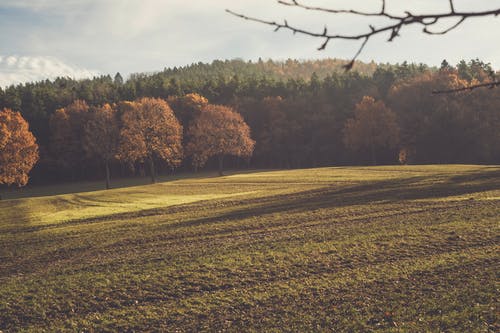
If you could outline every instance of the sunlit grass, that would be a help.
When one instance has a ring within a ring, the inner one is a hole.
[[[50,197],[24,199],[19,202],[6,202],[0,203],[0,207],[5,207],[0,214],[1,227],[23,224],[32,226],[36,225],[53,224],[91,218],[102,217],[108,215],[172,206],[205,200],[210,200],[239,195],[248,194],[244,192],[201,194],[170,194],[166,188],[158,188],[158,185],[151,185],[145,191],[139,187],[128,189],[115,190],[105,195],[100,192],[87,192],[83,194],[69,194]],[[11,205],[15,206],[13,210],[7,208]]]
[[[444,331],[455,332],[495,331],[498,270],[498,238],[500,234],[500,166],[424,166],[349,167],[231,173],[224,177],[164,178],[162,183],[119,188],[106,191],[88,191],[88,184],[73,184],[74,194],[48,195],[63,192],[57,186],[43,188],[44,196],[0,201],[0,330],[5,332],[102,331],[349,331],[424,332]]]

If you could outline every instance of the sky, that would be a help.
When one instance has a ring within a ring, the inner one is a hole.
[[[342,58],[347,59],[353,56],[359,46],[359,42],[333,41],[324,52],[316,50],[322,41],[310,37],[295,35],[285,31],[274,32],[271,27],[243,20],[226,13],[225,9],[264,19],[281,21],[285,19],[293,25],[321,32],[326,24],[329,31],[350,34],[365,31],[370,23],[381,27],[383,20],[369,20],[348,15],[335,15],[306,11],[281,5],[272,0],[0,0],[0,86],[63,76],[82,78],[119,72],[125,77],[131,73],[159,71],[166,67],[183,66],[198,62],[210,62],[216,59],[229,59],[240,58],[245,60],[268,59],[284,60],[289,58],[300,59]],[[439,65],[444,58],[454,65],[462,59],[478,58],[492,64],[495,69],[500,69],[500,16],[466,21],[460,28],[442,36],[423,35],[420,28],[407,28],[401,31],[401,37],[390,43],[386,42],[388,36],[381,36],[371,40],[358,59],[365,61],[396,63],[406,61]],[[436,11],[448,12],[449,0],[386,0],[389,12],[398,13],[404,10],[420,13]],[[379,11],[381,0],[302,0],[307,4],[331,7]],[[456,10],[482,10],[500,7],[500,0],[455,0]]]

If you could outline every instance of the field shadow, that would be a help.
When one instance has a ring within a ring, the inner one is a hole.
[[[104,180],[97,180],[95,181],[65,182],[47,185],[30,185],[20,188],[0,188],[0,198],[3,200],[10,200],[23,198],[40,197],[67,194],[82,193],[98,191],[105,191],[105,184]],[[206,171],[208,172],[190,173],[183,173],[168,175],[161,175],[157,176],[157,182],[158,184],[187,179],[214,178],[220,177],[216,171]],[[115,178],[111,180],[111,189],[118,189],[138,186],[151,185],[150,177],[129,177],[127,178]],[[243,170],[239,171],[227,171],[225,176],[237,174],[249,174],[259,172],[263,172],[258,170]]]
[[[162,225],[162,229],[170,229],[222,222],[228,220],[260,216],[276,213],[297,212],[305,212],[323,208],[362,205],[373,203],[382,203],[399,202],[407,200],[445,198],[451,196],[468,195],[477,192],[493,190],[500,190],[500,171],[497,167],[489,170],[462,172],[458,175],[429,175],[371,181],[364,181],[349,185],[339,185],[335,183],[310,190],[245,199],[227,198],[222,199],[226,204],[223,212],[217,209],[210,212],[210,216],[195,217],[172,223]],[[77,219],[56,224],[49,224],[18,229],[10,228],[6,231],[14,233],[34,231],[59,226],[75,225],[85,223],[112,221],[164,215],[189,211],[195,212],[199,209],[204,209],[206,204],[213,200],[201,200],[196,202],[141,210],[137,211],[111,214],[105,216]]]
[[[407,178],[365,182],[360,184],[339,188],[334,185],[326,186],[317,189],[304,191],[283,195],[278,195],[261,198],[251,199],[244,202],[248,208],[239,209],[209,217],[189,220],[167,225],[171,228],[190,226],[220,222],[225,220],[246,218],[276,213],[297,212],[297,213],[324,208],[357,205],[363,205],[380,202],[388,203],[409,200],[429,200],[454,196],[472,195],[473,193],[494,190],[500,190],[500,170],[491,171],[469,172],[449,177],[439,177],[419,176]]]

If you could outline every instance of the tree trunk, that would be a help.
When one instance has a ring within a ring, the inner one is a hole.
[[[79,178],[80,180],[85,179],[85,164],[82,160],[82,162],[80,162],[80,176]]]
[[[370,146],[371,159],[372,165],[376,165],[377,163],[376,159],[376,155],[375,148],[373,143],[371,143]]]
[[[219,155],[218,156],[218,161],[219,169],[218,167],[219,176],[223,176],[223,155],[221,154]]]
[[[107,159],[105,161],[106,180],[106,189],[109,189],[110,187],[110,176],[109,163]]]
[[[156,181],[155,174],[155,170],[153,157],[150,157],[149,159],[150,169],[151,179],[151,183],[155,183]]]

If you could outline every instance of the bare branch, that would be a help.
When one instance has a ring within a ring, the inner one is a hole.
[[[496,9],[474,12],[472,11],[468,12],[456,11],[453,0],[449,0],[450,12],[417,15],[407,11],[403,14],[397,15],[388,13],[386,9],[386,1],[382,0],[381,9],[379,12],[367,12],[348,9],[335,9],[320,7],[308,6],[296,0],[278,0],[278,3],[285,6],[296,7],[306,10],[323,12],[335,15],[338,14],[348,14],[356,16],[369,17],[379,17],[386,18],[389,22],[385,25],[379,28],[369,25],[369,31],[358,34],[329,34],[326,26],[322,32],[317,32],[305,29],[289,24],[286,20],[282,23],[252,17],[226,9],[228,13],[243,19],[256,22],[274,27],[274,32],[282,29],[291,31],[295,34],[300,34],[322,39],[323,41],[317,50],[324,50],[332,40],[363,40],[361,46],[348,64],[345,66],[346,70],[351,69],[355,61],[361,53],[371,37],[387,32],[389,34],[388,41],[392,41],[399,36],[402,29],[407,26],[415,25],[419,25],[423,27],[422,32],[429,35],[443,35],[457,28],[469,19],[488,16],[493,16],[497,17],[500,13],[500,8]],[[445,19],[452,19],[455,18],[459,21],[443,31],[433,31],[432,28]]]
[[[466,91],[471,91],[478,88],[490,88],[490,89],[495,87],[500,86],[500,81],[493,81],[491,82],[483,83],[471,85],[466,87],[452,89],[446,90],[436,90],[432,91],[432,94],[444,94],[461,92]]]
[[[347,71],[351,70],[354,64],[355,60],[359,55],[362,51],[367,43],[369,39],[369,37],[366,37],[355,55],[350,62],[343,66],[346,71]]]
[[[341,9],[331,9],[322,7],[308,6],[293,0],[289,1],[282,0],[278,0],[278,3],[282,5],[301,8],[307,10],[324,12],[332,14],[349,14],[361,16],[375,16],[377,17],[382,16],[393,19],[399,19],[399,17],[391,15],[385,11],[385,0],[382,1],[382,10],[378,12],[365,12],[354,10],[349,9],[345,10]]]
[[[442,31],[434,32],[429,30],[428,27],[426,27],[424,28],[424,32],[431,35],[443,35],[455,29],[460,25],[466,20],[466,17],[462,17],[457,23],[450,27]]]

